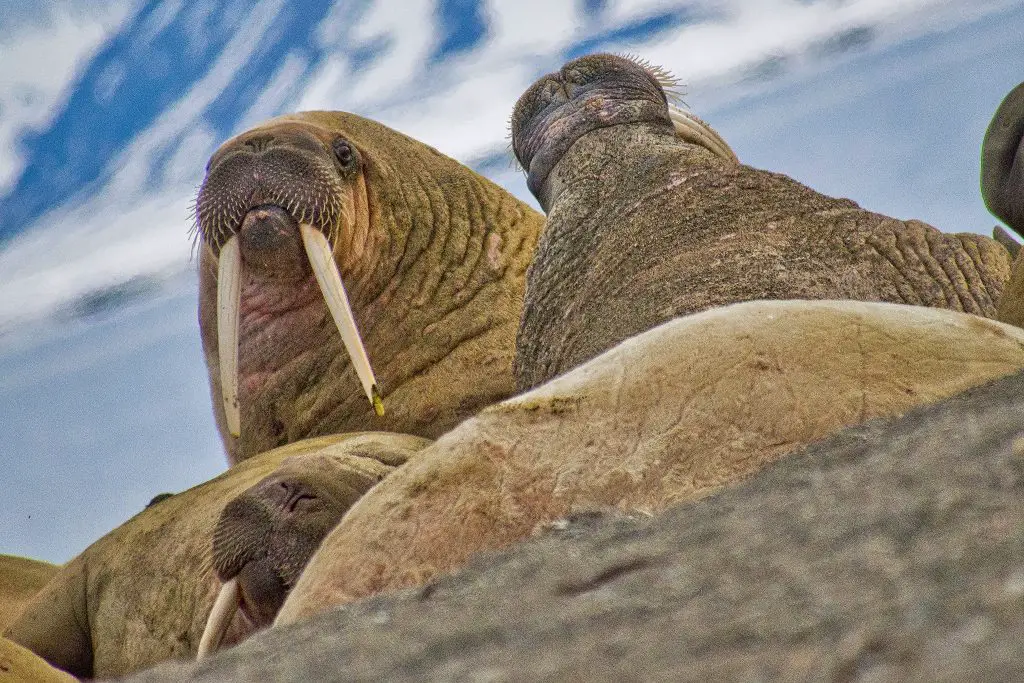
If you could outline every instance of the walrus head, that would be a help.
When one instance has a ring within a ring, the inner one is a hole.
[[[241,624],[234,629],[236,642],[255,631],[270,625],[302,571],[322,540],[354,503],[380,479],[370,471],[359,471],[328,454],[288,459],[274,472],[229,502],[224,508],[215,528],[212,546],[213,568],[222,585],[199,646],[199,656],[203,657],[216,649],[239,611]]]
[[[200,247],[200,322],[217,422],[231,462],[301,439],[319,435],[371,429],[434,437],[514,390],[510,369],[527,265],[543,219],[500,188],[433,149],[377,123],[343,112],[304,112],[274,119],[224,143],[211,158],[196,203],[196,224]]]
[[[379,416],[384,411],[376,381],[356,325],[331,244],[343,245],[348,262],[355,262],[365,249],[369,230],[368,208],[360,155],[355,145],[342,135],[321,127],[284,121],[275,126],[248,132],[223,145],[211,159],[196,204],[197,228],[202,241],[218,256],[217,323],[221,390],[228,431],[236,439],[241,433],[238,393],[238,358],[240,310],[244,263],[250,279],[263,281],[260,296],[266,296],[268,289],[276,290],[260,308],[263,316],[302,312],[318,292],[311,286],[313,276],[336,324],[364,391]]]
[[[987,209],[1020,235],[1024,237],[1024,83],[1021,83],[1006,96],[997,110],[988,128],[982,145],[981,168],[981,190]]]
[[[700,119],[670,104],[665,90],[675,85],[676,81],[663,70],[638,60],[609,54],[592,54],[568,62],[559,71],[543,76],[523,93],[515,106],[510,123],[513,153],[527,173],[527,185],[546,211],[554,200],[547,182],[551,172],[565,153],[579,138],[596,129],[625,124],[646,124],[663,127],[665,131],[707,148],[714,153],[735,162],[736,156],[720,136]]]

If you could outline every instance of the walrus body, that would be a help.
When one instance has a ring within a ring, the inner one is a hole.
[[[896,415],[1024,367],[1024,330],[971,315],[913,306],[847,301],[760,301],[733,305],[679,318],[637,336],[547,384],[487,409],[437,440],[358,501],[323,542],[280,611],[276,624],[298,621],[332,606],[376,593],[411,586],[460,566],[478,551],[506,546],[527,536],[539,524],[561,518],[576,508],[612,506],[654,512],[742,479],[805,444],[874,417]]]
[[[482,408],[508,396],[515,390],[511,367],[528,265],[544,218],[494,184],[433,149],[371,120],[340,112],[307,112],[276,118],[225,143],[212,158],[197,203],[197,228],[201,239],[199,315],[217,421],[231,462],[309,436],[372,429],[435,437]],[[319,273],[312,272],[311,240],[322,240],[330,268],[336,267],[369,361],[380,380],[378,385],[367,364],[351,362],[325,299]],[[237,340],[224,351],[218,319],[232,296],[237,304]],[[234,291],[221,280],[225,255],[233,252],[241,270]]]
[[[559,72],[542,78],[521,97],[512,119],[513,147],[548,218],[529,276],[523,319],[518,333],[515,369],[519,388],[530,388],[585,361],[625,339],[673,317],[735,302],[763,299],[846,299],[902,303],[944,308],[992,317],[1010,269],[1010,256],[1002,245],[978,234],[945,234],[919,221],[902,221],[862,209],[850,200],[827,197],[783,175],[736,164],[673,133],[663,89],[645,67],[619,57],[598,54],[570,62]]]
[[[41,658],[27,649],[5,638],[0,637],[0,683],[74,683],[77,679],[68,674],[53,667]]]
[[[21,557],[8,555],[0,555],[0,632],[19,615],[23,608],[59,570],[58,566],[48,563]]]
[[[265,478],[304,461],[325,458],[334,460],[332,489],[344,488],[336,503],[344,507],[426,443],[423,438],[385,433],[365,433],[324,437],[282,447],[241,463],[213,480],[152,505],[104,537],[62,568],[4,633],[7,638],[32,650],[53,665],[80,677],[111,677],[125,674],[173,657],[195,657],[212,604],[221,584],[217,577],[231,578],[251,567],[247,604],[236,615],[224,642],[242,640],[265,620],[261,612],[275,591],[258,594],[267,581],[260,577],[292,582],[315,546],[284,526],[284,537],[275,540],[275,524],[263,522],[278,516],[269,505],[253,505],[251,488]],[[225,532],[230,550],[215,554],[214,534],[224,508],[242,496],[247,512]],[[299,501],[295,496],[282,496],[278,502]],[[276,576],[266,571],[268,562],[273,565]]]

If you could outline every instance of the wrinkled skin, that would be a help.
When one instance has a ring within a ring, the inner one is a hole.
[[[225,507],[240,496],[251,502],[264,497],[257,483],[271,476],[270,482],[309,485],[294,473],[337,479],[317,487],[332,498],[329,507],[336,509],[352,498],[357,489],[364,491],[428,442],[420,437],[382,433],[364,433],[321,437],[270,451],[237,465],[215,479],[152,505],[86,549],[83,553],[62,568],[3,635],[33,651],[54,666],[80,677],[110,677],[122,675],[173,657],[194,657],[219,585],[213,552],[214,531]],[[234,533],[246,542],[234,545],[239,554],[255,560],[273,556],[262,568],[280,572],[290,584],[297,570],[288,563],[304,562],[311,545],[302,524],[281,523],[287,516],[280,516],[264,529],[265,534],[246,534],[245,524],[235,525]],[[266,616],[250,621],[244,610],[237,612],[224,644],[231,644],[248,636]],[[256,613],[263,603],[254,598],[251,612]],[[301,468],[302,461],[312,458],[312,468]],[[291,539],[298,552],[284,550]],[[279,467],[281,478],[272,478]]]
[[[535,389],[490,407],[440,438],[361,499],[324,540],[279,613],[276,624],[299,622],[330,607],[378,593],[417,585],[463,566],[476,552],[508,546],[575,509],[611,506],[629,511],[656,512],[738,482],[802,446],[873,417],[893,416],[1024,368],[1024,330],[972,315],[925,307],[854,301],[757,301],[732,305],[678,318],[632,338],[578,368]]]
[[[568,63],[559,72],[543,77],[520,97],[511,120],[513,150],[528,175],[528,184],[549,216],[530,269],[523,318],[518,332],[515,371],[519,389],[531,388],[588,360],[621,341],[674,317],[740,301],[767,299],[847,299],[901,303],[944,308],[993,317],[1011,265],[1007,248],[989,238],[974,234],[947,235],[919,221],[902,221],[864,210],[851,201],[824,196],[783,175],[735,163],[674,135],[663,90],[656,75],[643,65],[612,55],[591,55]]]
[[[225,143],[211,158],[197,204],[200,263],[199,317],[216,419],[230,462],[234,463],[268,449],[311,436],[370,429],[434,437],[515,390],[511,367],[527,269],[544,218],[491,182],[431,148],[372,121],[342,112],[303,112],[274,119]],[[384,416],[378,417],[367,401],[314,278],[298,234],[298,222],[308,222],[327,237],[383,398]],[[232,437],[226,423],[218,350],[217,283],[220,248],[237,234],[244,274],[241,285],[238,357],[240,437]]]
[[[48,563],[21,557],[0,554],[0,631],[18,616],[25,604],[31,600],[59,570],[58,566]]]

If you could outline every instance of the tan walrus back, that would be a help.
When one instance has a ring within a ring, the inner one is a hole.
[[[25,606],[61,568],[59,566],[27,558],[9,555],[0,555],[0,632],[17,617]]]

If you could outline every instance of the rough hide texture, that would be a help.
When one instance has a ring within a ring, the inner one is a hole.
[[[1024,677],[1024,446],[1020,417],[1024,412],[1024,375],[1018,374],[892,420],[878,420],[845,431],[781,461],[747,482],[699,502],[680,506],[650,521],[582,516],[504,553],[481,556],[463,571],[419,589],[363,601],[296,625],[273,629],[200,666],[167,665],[134,681],[304,680],[309,681],[432,680],[534,681],[538,680],[665,681],[749,680],[1008,681]]]
[[[3,635],[29,648],[57,667],[81,677],[107,677],[123,675],[172,657],[194,657],[214,597],[220,586],[212,567],[211,550],[214,527],[225,505],[290,458],[329,455],[345,463],[352,472],[377,481],[426,443],[423,438],[383,433],[364,433],[320,438],[280,448],[239,464],[215,479],[153,505],[93,544],[54,577]]]
[[[78,680],[68,674],[51,666],[45,661],[27,649],[5,638],[0,638],[0,683],[71,683]]]
[[[11,555],[0,555],[0,631],[13,621],[26,605],[61,568],[49,563]]]
[[[231,462],[307,437],[361,430],[380,430],[436,437],[484,407],[512,395],[515,385],[511,369],[527,271],[544,218],[496,185],[434,149],[375,122],[344,112],[303,112],[274,119],[225,143],[212,159],[197,211],[201,245],[199,315],[216,419]],[[299,218],[312,222],[327,235],[382,395],[386,414],[377,417],[369,404],[319,290],[297,232]],[[240,300],[239,385],[241,437],[231,437],[226,426],[218,352],[217,292],[220,246],[233,233],[241,237],[243,268]],[[249,237],[239,224],[241,216],[269,208],[286,215],[272,236]],[[352,167],[340,168],[331,148],[341,139],[349,146]]]
[[[628,341],[579,368],[530,392],[487,409],[426,448],[353,506],[319,548],[278,615],[276,625],[301,620],[329,606],[412,585],[462,565],[476,551],[502,547],[527,536],[536,526],[582,507],[605,506],[656,511],[742,479],[800,446],[872,417],[894,415],[1024,367],[1024,331],[972,315],[927,308],[874,303],[793,301],[744,303],[675,320]]]
[[[645,105],[631,119],[622,115],[622,124],[590,130],[588,118],[612,116],[624,71],[638,66],[616,57],[600,55],[582,58],[540,81],[523,96],[512,121],[513,141],[535,193],[548,210],[548,220],[529,271],[525,307],[517,338],[515,369],[518,388],[527,390],[580,364],[621,341],[674,317],[740,301],[767,299],[845,299],[905,303],[993,316],[1012,262],[1006,249],[994,240],[975,234],[946,234],[920,221],[903,221],[865,210],[850,200],[827,197],[786,176],[730,162],[673,134],[661,90],[628,95]],[[538,87],[548,88],[555,94],[561,86],[573,95],[568,104],[532,105]],[[565,150],[544,180],[535,179],[536,161],[548,149]],[[614,66],[615,87],[604,88],[600,79]],[[531,166],[530,145],[542,139]],[[643,80],[642,71],[628,77]]]

